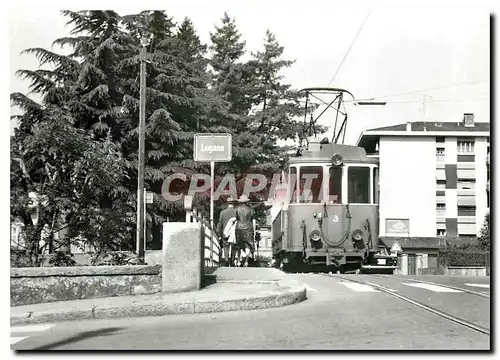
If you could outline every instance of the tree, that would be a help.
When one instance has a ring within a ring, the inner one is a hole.
[[[116,217],[124,221],[120,226],[128,231],[128,245],[134,247],[138,146],[140,36],[152,35],[147,54],[146,153],[145,187],[156,194],[153,205],[148,206],[148,217],[157,226],[167,219],[178,220],[184,216],[183,201],[167,202],[161,196],[162,181],[172,172],[183,172],[189,175],[200,172],[208,173],[209,166],[192,161],[194,132],[229,132],[233,134],[233,162],[217,165],[217,176],[232,173],[242,179],[248,172],[259,172],[273,177],[285,155],[276,144],[277,140],[290,138],[299,126],[293,119],[298,103],[289,85],[282,85],[279,70],[290,63],[280,59],[283,50],[270,34],[263,52],[251,61],[241,62],[246,48],[233,20],[226,14],[211,36],[211,57],[207,58],[207,46],[201,42],[191,21],[186,18],[178,25],[163,11],[144,11],[138,14],[122,16],[113,11],[63,11],[72,27],[71,36],[55,40],[54,44],[72,47],[72,53],[64,56],[42,48],[29,49],[25,52],[36,55],[42,65],[52,65],[52,70],[20,70],[19,74],[31,81],[31,89],[44,97],[40,105],[21,94],[13,94],[12,99],[27,111],[21,119],[17,142],[32,141],[42,146],[48,146],[51,132],[74,134],[80,147],[73,150],[72,157],[76,163],[90,161],[88,150],[94,146],[96,154],[114,153],[120,160],[119,176],[113,179],[119,195],[104,187],[98,200],[89,196],[74,199],[74,204],[100,210],[94,215],[101,223],[118,224]],[[28,190],[19,186],[13,180],[22,177],[22,168],[16,165],[12,169],[13,196],[22,197]],[[97,241],[108,241],[104,231],[89,230],[86,234]],[[75,219],[69,226],[69,233],[79,236],[78,223],[89,219]],[[208,210],[208,192],[195,199],[195,204],[202,205]],[[57,117],[66,119],[64,123],[53,123],[60,127],[52,130],[46,124]],[[44,125],[35,138],[32,127]],[[99,174],[98,169],[89,165],[91,172]],[[61,149],[71,145],[61,140]],[[17,213],[22,213],[22,203],[18,204]],[[103,174],[102,179],[109,179],[110,174]],[[96,159],[95,164],[106,165]],[[38,155],[29,153],[34,160]],[[210,64],[213,72],[207,71]]]
[[[478,238],[479,247],[484,250],[489,251],[490,251],[490,213],[488,212],[485,217],[482,229]]]
[[[66,113],[54,106],[42,107],[28,101],[19,94],[12,94],[12,100],[17,105],[21,105],[25,113],[18,117],[21,127],[16,130],[11,142],[11,215],[23,219],[26,231],[25,238],[32,265],[39,265],[40,242],[44,228],[49,231],[48,245],[51,251],[69,244],[66,240],[78,238],[100,250],[114,249],[127,240],[127,219],[120,216],[127,213],[133,217],[130,206],[121,199],[124,189],[119,186],[125,167],[125,161],[120,155],[119,150],[109,137],[102,141],[94,139],[82,129],[78,129],[73,126],[74,119]],[[54,242],[53,235],[62,227],[68,228],[68,238],[59,243]],[[38,221],[35,226],[31,218],[32,211],[32,206],[38,215]],[[32,194],[44,200],[32,204]],[[111,198],[116,201],[111,205],[106,201]],[[31,129],[27,128],[26,123],[32,123]]]
[[[246,41],[241,40],[241,35],[236,26],[235,19],[231,19],[227,13],[224,13],[221,27],[215,27],[215,32],[210,34],[212,44],[210,47],[212,54],[210,64],[214,71],[213,81],[212,84],[214,89],[224,100],[228,101],[230,105],[229,112],[232,114],[247,115],[255,101],[251,96],[251,90],[254,84],[254,69],[251,63],[242,63],[241,59],[245,52]],[[240,125],[244,126],[247,124],[243,123]]]
[[[304,136],[303,132],[303,108],[300,101],[302,96],[297,91],[292,89],[291,85],[282,83],[284,78],[281,72],[286,68],[291,66],[295,61],[281,59],[285,48],[280,45],[275,36],[270,30],[266,30],[264,50],[253,54],[252,62],[256,72],[257,84],[254,89],[254,98],[256,98],[259,108],[256,114],[256,125],[258,133],[265,133],[267,138],[271,137],[271,142],[278,140],[286,140]],[[327,128],[316,125],[315,129],[320,134],[326,131]],[[309,115],[314,108],[314,105],[309,110]]]

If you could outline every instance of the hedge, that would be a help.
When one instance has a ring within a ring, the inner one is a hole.
[[[445,266],[467,266],[490,267],[490,254],[488,251],[468,250],[462,250],[452,249],[446,250],[444,249],[439,251],[438,256],[438,261],[440,265]]]

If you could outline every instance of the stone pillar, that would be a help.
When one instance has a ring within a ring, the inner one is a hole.
[[[408,254],[402,254],[401,257],[401,275],[408,275]]]
[[[203,275],[202,239],[202,231],[200,223],[170,222],[163,224],[163,251],[162,274],[162,292],[167,293],[171,293],[198,290],[200,289]]]
[[[424,254],[422,254],[422,268],[426,268],[425,269],[429,268],[428,263],[428,254],[426,253]]]
[[[415,271],[416,275],[421,275],[421,270],[420,270],[422,267],[422,254],[418,253],[420,254],[416,254],[415,263],[416,263],[416,267]]]

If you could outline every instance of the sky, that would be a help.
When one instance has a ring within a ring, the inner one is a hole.
[[[160,2],[149,8],[162,8],[179,23],[186,15],[191,19],[203,42],[208,43],[210,33],[219,22],[225,11],[234,19],[249,52],[261,50],[266,29],[270,29],[285,49],[284,59],[296,60],[294,64],[283,72],[284,81],[296,89],[328,85],[347,89],[358,99],[374,98],[388,102],[386,106],[361,107],[347,104],[346,109],[349,116],[346,144],[354,144],[363,130],[410,121],[459,121],[464,112],[474,112],[477,121],[489,122],[490,42],[490,14],[487,8],[469,7],[464,8],[414,7],[377,7],[338,5],[338,2],[311,0],[307,2],[279,1],[216,1],[177,0]],[[10,92],[28,92],[28,82],[15,77],[15,71],[19,69],[36,69],[38,65],[33,55],[19,55],[23,49],[31,47],[50,47],[54,39],[69,35],[70,27],[65,27],[66,19],[61,16],[57,8],[36,6],[18,6],[9,10],[9,30]],[[117,4],[111,7],[122,15],[140,12],[143,8]],[[333,125],[334,112],[328,111],[319,121],[324,125]]]

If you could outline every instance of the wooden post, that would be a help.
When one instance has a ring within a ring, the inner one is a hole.
[[[144,264],[144,245],[145,241],[144,234],[144,211],[145,213],[144,204],[144,179],[145,157],[145,121],[146,99],[146,48],[147,44],[143,40],[140,55],[140,96],[139,119],[139,148],[138,171],[138,182],[137,205],[137,251],[140,264]]]

